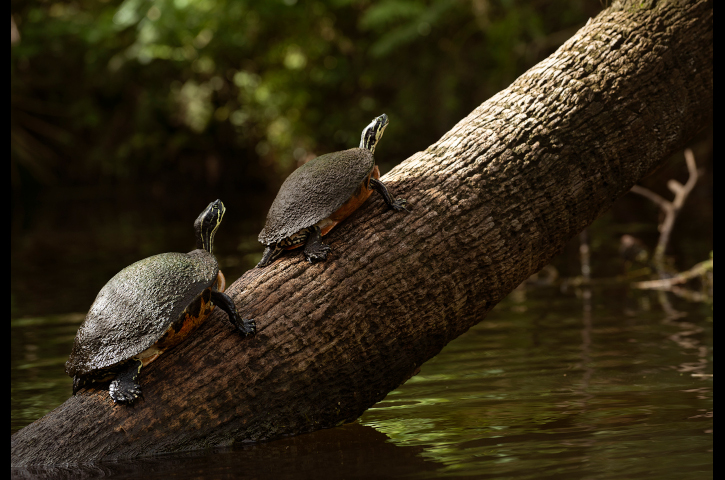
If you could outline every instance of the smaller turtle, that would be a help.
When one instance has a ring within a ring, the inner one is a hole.
[[[255,320],[243,320],[237,312],[234,302],[224,293],[225,279],[212,252],[214,236],[226,209],[219,199],[209,204],[194,222],[197,249],[187,253],[164,253],[141,260],[120,271],[101,289],[79,329],[69,358],[66,364],[66,373],[73,378],[73,394],[86,385],[110,380],[109,395],[117,403],[132,404],[142,392],[136,381],[142,367],[149,364],[165,351],[180,343],[205,320],[217,305],[226,312],[231,323],[246,337],[256,332]]]
[[[309,263],[325,260],[331,247],[321,242],[321,238],[363,204],[374,190],[381,194],[388,207],[396,211],[406,210],[406,200],[392,198],[385,185],[379,180],[380,174],[373,155],[376,146],[389,122],[387,115],[383,114],[376,118],[363,130],[359,147],[316,157],[292,172],[283,183],[269,210],[265,225],[258,237],[259,241],[267,246],[257,267],[267,266],[285,250],[297,248],[304,245],[304,254]]]

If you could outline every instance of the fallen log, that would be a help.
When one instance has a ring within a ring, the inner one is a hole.
[[[242,340],[217,311],[195,336],[143,370],[140,380],[144,398],[133,407],[115,406],[105,391],[85,390],[11,437],[11,465],[57,465],[130,457],[268,439],[330,427],[353,420],[412,375],[419,366],[476,323],[522,281],[548,263],[564,246],[639,180],[687,142],[712,116],[713,94],[712,1],[662,2],[619,2],[602,12],[552,55],[522,75],[513,84],[481,105],[429,148],[408,158],[383,178],[395,196],[406,198],[412,210],[406,215],[389,211],[376,195],[326,238],[333,250],[325,263],[310,265],[299,255],[287,255],[266,268],[248,271],[227,290],[243,315],[257,319],[258,335]]]

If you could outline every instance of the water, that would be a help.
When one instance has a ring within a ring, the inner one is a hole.
[[[357,422],[343,427],[256,445],[103,464],[92,469],[63,471],[70,476],[105,473],[130,478],[143,472],[144,478],[161,478],[172,474],[179,478],[233,478],[242,471],[254,478],[380,478],[398,476],[413,478],[451,477],[539,479],[544,478],[711,478],[713,466],[712,307],[653,292],[640,292],[622,288],[561,292],[552,288],[520,289],[496,307],[487,318],[447,346],[439,355],[425,364],[419,373],[364,414]],[[26,425],[64,401],[70,392],[70,379],[63,374],[63,365],[82,314],[74,314],[12,320],[11,432]]]
[[[425,447],[422,456],[441,464],[435,475],[474,475],[478,478],[693,478],[710,476],[712,465],[712,377],[700,376],[711,372],[711,318],[695,304],[688,315],[675,320],[665,319],[657,309],[622,312],[623,291],[602,290],[594,292],[591,310],[584,309],[580,299],[550,291],[533,291],[524,299],[521,291],[497,307],[487,319],[450,345],[404,386],[365,414],[361,422],[379,429],[398,445]]]
[[[670,294],[617,287],[563,290],[529,285],[515,290],[484,319],[421,367],[421,371],[350,425],[265,443],[100,464],[71,470],[13,470],[13,476],[26,477],[36,472],[71,478],[112,474],[116,478],[269,478],[501,478],[532,479],[711,478],[713,473],[713,323],[712,302],[691,302]],[[145,256],[165,251],[187,251],[193,248],[192,221],[212,198],[190,199],[183,205],[128,205],[111,195],[108,201],[94,199],[91,214],[75,207],[80,199],[45,201],[43,209],[13,216],[11,284],[11,434],[65,402],[71,391],[71,379],[63,373],[76,330],[99,289],[121,268]],[[245,218],[230,207],[216,238],[215,252],[230,282],[257,262],[263,248],[254,240],[264,218]],[[249,211],[265,211],[251,199]]]

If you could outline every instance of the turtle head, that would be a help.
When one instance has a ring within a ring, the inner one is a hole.
[[[222,220],[225,210],[224,204],[220,200],[216,200],[208,205],[195,221],[194,225],[196,237],[196,245],[197,249],[203,249],[212,254],[213,242],[214,236]]]
[[[374,119],[363,131],[359,148],[369,149],[373,154],[377,143],[382,136],[385,128],[386,128],[389,122],[388,118],[385,113]]]

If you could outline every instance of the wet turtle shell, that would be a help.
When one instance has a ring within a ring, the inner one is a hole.
[[[372,192],[369,188],[369,179],[375,167],[375,160],[371,151],[363,148],[354,148],[348,150],[322,155],[308,162],[290,174],[281,187],[268,213],[266,223],[258,238],[261,243],[268,245],[278,242],[329,217],[347,203],[359,190],[364,189],[367,195],[358,203],[364,202]]]
[[[66,372],[72,376],[89,376],[94,372],[109,369],[137,356],[142,360],[150,358],[176,343],[203,321],[214,308],[210,301],[211,286],[216,282],[219,271],[217,260],[206,250],[195,250],[189,253],[166,253],[150,257],[137,262],[120,271],[101,289],[77,333],[70,357],[66,364]],[[164,341],[156,348],[151,348],[165,336]],[[146,350],[152,350],[146,355],[142,355]]]

